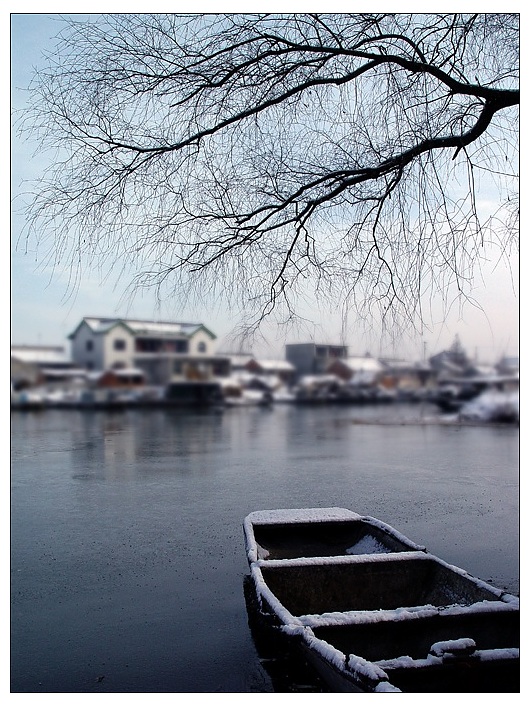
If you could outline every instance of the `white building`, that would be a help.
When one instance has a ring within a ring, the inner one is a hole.
[[[27,385],[58,383],[63,382],[69,382],[79,379],[83,379],[84,371],[75,369],[63,346],[23,345],[11,345],[11,378],[15,387]]]
[[[215,376],[227,375],[229,371],[229,359],[215,356],[214,343],[216,336],[202,324],[146,321],[129,319],[85,317],[70,335],[73,364],[91,370],[105,370],[125,368],[141,370],[152,384],[164,384],[179,380],[208,380]]]
[[[22,345],[11,345],[11,356],[25,363],[35,365],[41,368],[64,368],[71,367],[72,362],[62,346]]]

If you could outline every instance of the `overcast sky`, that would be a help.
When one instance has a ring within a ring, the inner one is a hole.
[[[321,342],[349,344],[351,355],[362,354],[368,349],[372,354],[399,355],[419,359],[425,351],[430,355],[450,346],[457,334],[469,354],[484,362],[494,362],[504,354],[517,355],[519,342],[518,258],[514,255],[511,259],[511,271],[505,262],[490,262],[482,266],[482,278],[477,278],[473,295],[482,309],[467,305],[462,312],[457,305],[444,320],[435,320],[429,329],[414,338],[403,339],[393,346],[376,333],[367,336],[353,326],[348,329],[344,341],[341,321],[332,311],[312,309],[309,313],[314,321],[300,331],[280,332],[271,326],[263,328],[267,342],[254,342],[254,353],[269,357],[283,357],[284,342],[314,340]],[[11,336],[13,344],[43,344],[68,345],[67,338],[84,316],[90,315],[166,319],[173,319],[174,309],[171,302],[158,306],[154,294],[146,294],[131,305],[122,295],[129,281],[125,279],[117,283],[111,278],[103,282],[100,273],[93,272],[72,291],[68,269],[51,272],[43,267],[33,245],[28,248],[21,236],[23,225],[21,217],[13,211],[11,223]],[[24,105],[25,95],[20,89],[28,85],[33,71],[40,66],[42,50],[53,47],[52,39],[59,31],[61,24],[55,15],[19,14],[11,16],[11,99],[13,109]],[[11,146],[11,180],[13,197],[21,188],[22,182],[39,176],[43,158],[33,154],[34,145],[21,142],[14,131]],[[179,319],[200,321],[219,336],[221,350],[231,345],[225,337],[238,325],[229,311],[218,309],[206,311],[191,310],[179,313]]]

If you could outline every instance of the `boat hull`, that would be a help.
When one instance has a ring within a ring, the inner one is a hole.
[[[250,570],[249,580],[255,599],[252,604],[254,633],[269,631],[268,646],[277,638],[290,641],[316,669],[330,691],[363,692],[517,692],[519,688],[519,599],[445,562],[382,522],[337,508],[251,513],[244,522],[246,547]]]

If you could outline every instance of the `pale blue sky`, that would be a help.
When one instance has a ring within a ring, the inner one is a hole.
[[[12,218],[11,279],[11,320],[12,342],[16,344],[48,344],[67,345],[66,338],[84,315],[112,316],[116,315],[166,319],[174,318],[175,310],[170,302],[158,310],[154,295],[146,295],[129,309],[121,299],[128,280],[121,280],[116,288],[113,281],[102,282],[98,273],[91,273],[81,281],[75,294],[69,289],[69,270],[50,272],[43,268],[33,246],[27,252],[24,241],[19,241],[23,220],[14,212]],[[492,263],[483,268],[484,281],[477,280],[474,295],[485,312],[466,305],[462,318],[457,307],[445,321],[439,321],[427,332],[415,339],[403,340],[396,351],[385,345],[381,350],[377,337],[361,337],[359,331],[351,330],[346,338],[352,354],[362,354],[368,349],[375,354],[402,353],[418,359],[422,353],[425,340],[429,355],[449,346],[457,333],[468,352],[483,361],[493,362],[504,354],[517,355],[519,341],[518,280],[518,259],[512,256],[512,273],[502,264]],[[51,38],[59,31],[61,24],[57,16],[25,14],[11,16],[12,105],[15,109],[24,103],[24,93],[18,89],[28,84],[34,68],[39,66],[42,50],[52,48]],[[310,325],[303,331],[278,334],[272,327],[264,328],[270,345],[255,345],[255,351],[269,357],[283,356],[283,343],[314,338],[322,341],[341,342],[341,321],[331,312],[314,310],[315,326]],[[22,181],[37,176],[43,160],[31,153],[34,146],[22,142],[13,133],[11,149],[12,195],[16,195]],[[239,322],[227,311],[189,311],[178,313],[178,319],[201,321],[223,339]]]

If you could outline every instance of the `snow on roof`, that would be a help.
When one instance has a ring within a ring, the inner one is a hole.
[[[134,330],[137,335],[147,333],[152,334],[173,336],[174,335],[183,335],[190,336],[203,326],[200,324],[170,323],[159,322],[161,323],[151,322],[127,321],[125,323]]]
[[[92,381],[97,381],[103,376],[104,372],[104,371],[99,370],[97,371],[87,371],[85,376],[87,380]]]
[[[116,368],[111,371],[118,377],[139,376],[144,377],[145,373],[142,369],[138,368]]]
[[[413,361],[390,359],[384,359],[380,361],[385,368],[395,372],[424,371],[429,370],[430,366],[424,361]]]
[[[332,383],[336,383],[340,380],[335,375],[331,374],[319,374],[315,375],[306,375],[299,379],[299,385],[304,386],[308,386],[321,384]]]
[[[97,380],[104,376],[111,374],[119,378],[120,377],[140,376],[144,377],[145,373],[141,368],[132,368],[115,368],[104,370],[89,371],[85,371],[85,376],[90,380]]]
[[[22,346],[11,346],[11,355],[19,360],[23,362],[37,364],[63,364],[71,362],[63,347],[55,346]]]
[[[285,371],[292,371],[296,368],[288,361],[284,360],[274,360],[260,359],[256,361],[261,368],[265,370],[274,371],[282,370]]]
[[[266,386],[271,389],[273,389],[283,384],[281,379],[277,375],[265,373],[253,373],[245,370],[241,371],[238,370],[233,372],[229,379],[243,386],[248,385],[256,381]]]
[[[53,368],[41,368],[42,373],[49,378],[67,378],[86,377],[86,370],[82,368],[63,368],[59,369]]]
[[[199,329],[204,328],[203,324],[199,323],[160,322],[130,319],[85,317],[84,320],[91,329],[96,333],[105,333],[113,327],[120,324],[125,325],[133,331],[135,335],[154,335],[163,337],[182,336],[189,337]]]
[[[239,354],[223,353],[219,354],[224,355],[229,358],[233,367],[246,365],[249,361],[253,359],[253,356],[250,354]]]
[[[370,372],[379,372],[385,368],[377,359],[369,357],[349,357],[340,361],[342,363],[353,371]]]

